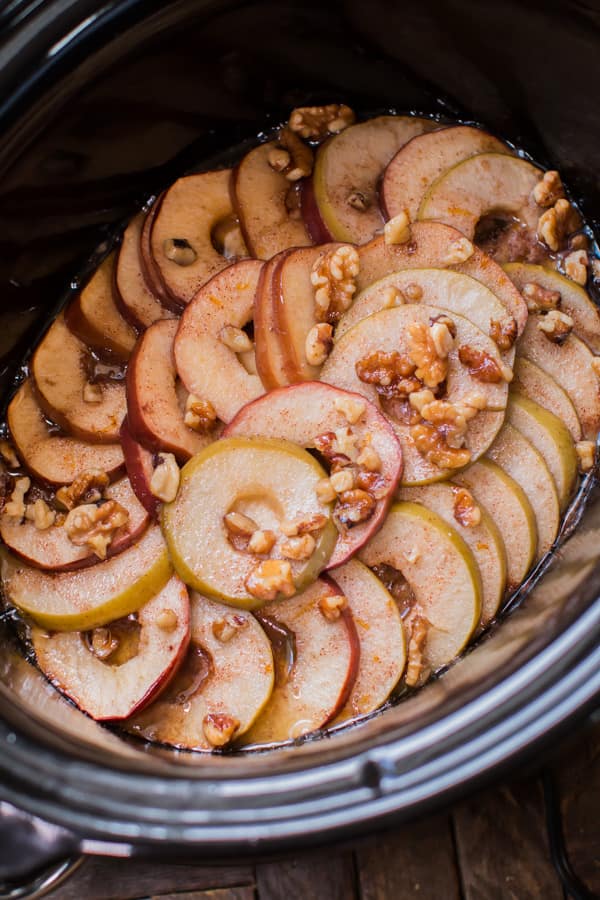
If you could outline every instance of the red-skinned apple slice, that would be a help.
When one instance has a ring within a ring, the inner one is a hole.
[[[109,381],[99,384],[101,391],[100,397],[91,401],[84,400],[85,392],[89,385],[85,369],[91,365],[89,350],[68,328],[62,313],[50,327],[35,351],[30,365],[40,404],[46,415],[68,433],[83,440],[101,443],[110,443],[118,440],[119,428],[126,411],[125,387],[122,382]]]
[[[150,292],[159,299],[164,308],[176,314],[181,312],[183,305],[170,295],[162,279],[160,270],[157,263],[152,254],[151,241],[151,234],[155,219],[160,209],[165,193],[165,192],[156,197],[145,215],[140,236],[140,247],[142,275]]]
[[[29,564],[39,568],[57,571],[65,571],[93,565],[99,561],[89,548],[77,546],[70,541],[63,525],[53,525],[48,529],[38,530],[33,522],[3,515],[0,519],[0,535],[10,550]],[[129,480],[126,476],[107,488],[104,497],[118,502],[130,514],[127,523],[116,532],[107,552],[108,557],[114,556],[125,550],[141,536],[149,521],[148,513],[136,498]]]
[[[233,610],[192,591],[191,596],[191,643],[182,665],[166,692],[150,707],[127,723],[128,730],[141,737],[180,748],[207,751],[245,733],[249,729],[268,701],[273,689],[274,673],[273,657],[269,641],[261,627],[251,614]],[[216,744],[207,739],[214,735],[218,738]]]
[[[114,276],[115,252],[105,258],[95,271],[88,283],[66,309],[65,320],[68,327],[80,340],[97,352],[100,356],[125,362],[129,358],[137,340],[137,333],[122,316],[117,304],[115,295]]]
[[[18,455],[26,467],[36,478],[53,485],[69,484],[82,472],[94,469],[104,471],[114,479],[123,469],[124,461],[123,452],[119,444],[93,444],[58,434],[47,421],[37,401],[32,380],[28,378],[19,388],[8,406],[7,421]]]
[[[565,390],[549,375],[530,360],[520,356],[516,361],[514,371],[515,377],[513,383],[514,388],[556,415],[565,423],[575,441],[581,440],[582,435],[581,426],[574,405]]]
[[[509,147],[487,132],[471,126],[460,125],[443,128],[414,137],[398,151],[385,170],[380,193],[382,209],[388,220],[406,209],[412,222],[417,218],[421,202],[430,185],[447,170],[461,161],[481,153],[491,152],[508,154],[512,152]]]
[[[265,392],[259,377],[249,372],[234,349],[226,343],[228,329],[243,329],[254,317],[254,300],[263,267],[262,263],[256,260],[242,260],[218,274],[202,287],[184,312],[175,339],[173,349],[178,375],[189,392],[211,402],[221,420],[227,422],[232,419],[241,406]]]
[[[350,127],[330,138],[320,147],[316,155],[312,186],[320,217],[332,240],[360,243],[370,240],[383,225],[383,218],[379,205],[377,193],[379,179],[389,162],[400,148],[416,135],[439,127],[435,121],[416,117],[396,116],[380,116]]]
[[[31,638],[38,664],[46,676],[81,709],[97,721],[122,720],[146,707],[166,688],[185,655],[190,639],[190,603],[185,585],[174,575],[158,594],[141,607],[135,618],[117,621],[90,633],[67,632],[49,633],[35,626],[31,630]],[[115,646],[104,659],[91,649],[100,641],[108,651]],[[120,662],[119,651],[129,657]]]
[[[287,362],[286,349],[279,339],[278,327],[275,321],[277,275],[279,269],[287,257],[293,251],[287,250],[277,255],[264,264],[257,285],[254,303],[254,328],[256,367],[264,388],[270,390],[288,385],[286,370]]]
[[[157,296],[150,290],[144,277],[141,249],[141,238],[145,217],[145,213],[139,213],[131,221],[124,232],[115,267],[115,300],[122,315],[133,327],[141,331],[145,329],[154,322],[166,318],[170,318],[175,314],[163,306]]]
[[[134,439],[129,429],[127,419],[124,419],[120,431],[121,444],[125,461],[125,465],[132,488],[139,501],[153,519],[157,518],[160,507],[160,500],[152,493],[150,485],[154,469],[154,454],[144,447]]]
[[[184,413],[180,405],[177,390],[175,361],[173,353],[173,344],[179,324],[176,320],[162,320],[151,325],[140,338],[127,370],[127,417],[129,430],[134,438],[150,450],[173,453],[180,462],[184,462],[214,440],[218,432],[214,427],[202,435],[184,424]]]
[[[313,243],[320,244],[331,242],[333,239],[321,217],[315,196],[313,178],[306,178],[302,184],[301,191],[301,206],[302,216],[307,232]]]
[[[352,691],[346,703],[336,718],[336,723],[373,711],[384,703],[402,676],[406,661],[406,644],[404,630],[398,606],[381,582],[367,567],[356,559],[352,559],[335,571],[334,579],[336,583],[346,597],[356,628],[360,644],[360,663]]]
[[[526,303],[520,293],[501,267],[487,254],[475,247],[471,256],[463,263],[456,265],[448,265],[447,260],[456,242],[465,238],[456,228],[434,222],[418,222],[411,225],[411,239],[403,244],[387,244],[382,235],[359,248],[360,270],[357,280],[357,294],[389,274],[405,269],[444,268],[470,276],[488,287],[500,300],[517,323],[519,334],[524,330],[528,315]]]
[[[292,633],[296,656],[287,670],[279,671],[271,699],[253,726],[243,738],[242,745],[280,742],[297,738],[327,725],[347,703],[358,671],[360,655],[360,645],[351,612],[347,607],[337,618],[328,618],[322,610],[342,592],[332,580],[320,579],[303,593],[280,604],[269,604],[261,610],[260,620],[275,628]]]
[[[318,382],[307,382],[273,391],[243,408],[225,431],[225,437],[264,437],[281,439],[306,448],[314,448],[316,437],[341,431],[349,434],[358,456],[361,445],[369,445],[377,454],[382,464],[375,477],[380,476],[378,498],[371,518],[339,533],[334,551],[327,565],[328,570],[339,566],[352,556],[382,524],[398,483],[402,469],[402,455],[400,446],[392,428],[381,413],[361,396]],[[350,425],[345,410],[359,417]]]

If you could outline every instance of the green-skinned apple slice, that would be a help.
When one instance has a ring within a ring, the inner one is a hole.
[[[40,404],[46,415],[72,436],[97,443],[110,443],[118,440],[119,428],[126,411],[125,387],[123,383],[116,381],[108,381],[94,385],[99,391],[99,395],[89,400],[87,392],[90,387],[87,371],[92,363],[88,348],[67,327],[62,313],[49,328],[32,357],[31,368]]]
[[[65,313],[66,324],[75,335],[102,357],[127,362],[138,338],[136,332],[120,313],[115,296],[114,277],[115,253],[113,252],[100,264],[85,287],[68,307]]]
[[[2,581],[5,595],[9,601],[45,629],[65,631],[82,631],[97,627],[136,611],[162,588],[172,574],[172,569],[159,526],[149,528],[135,545],[120,554],[89,568],[72,572],[51,574],[29,566],[4,552],[2,560]]]
[[[512,153],[508,147],[492,135],[476,127],[460,125],[443,128],[414,137],[398,151],[385,170],[380,193],[381,205],[388,220],[406,209],[411,220],[416,220],[422,200],[430,186],[448,169],[464,160],[481,153]]]
[[[542,558],[551,547],[556,537],[560,521],[560,509],[558,497],[553,478],[542,456],[529,440],[510,424],[506,423],[488,453],[489,458],[499,466],[520,485],[526,494],[535,515],[538,539],[536,561]]]
[[[481,520],[476,524],[467,524],[468,518],[460,504],[465,491],[451,482],[434,484],[411,488],[403,488],[399,494],[399,499],[421,504],[441,517],[446,523],[457,531],[471,550],[478,566],[481,575],[482,591],[481,627],[486,627],[495,616],[503,598],[507,579],[507,569],[506,552],[502,537],[492,517],[481,502],[475,501]]]
[[[145,218],[145,213],[139,213],[131,221],[124,232],[115,267],[115,299],[123,317],[135,328],[141,331],[157,320],[173,317],[174,313],[164,307],[148,286],[144,277],[141,249],[141,236]]]
[[[321,372],[321,380],[345,390],[362,394],[388,417],[402,446],[403,458],[402,484],[409,485],[436,481],[448,477],[449,472],[430,462],[417,451],[410,433],[410,426],[383,409],[375,385],[362,382],[355,371],[358,361],[377,351],[407,353],[408,347],[407,338],[409,326],[414,322],[427,324],[433,319],[445,313],[438,308],[424,304],[407,304],[402,306],[379,311],[358,323],[344,334],[334,347]],[[499,352],[494,342],[463,317],[453,314],[452,319],[456,327],[455,345],[448,357],[447,393],[445,398],[453,404],[474,393],[485,396],[489,407],[470,420],[466,436],[466,446],[473,462],[487,450],[502,425],[504,408],[508,392],[506,383],[486,384],[473,378],[459,360],[457,347],[464,346],[478,347],[500,363]]]
[[[41,569],[64,571],[93,565],[99,562],[98,558],[89,548],[78,546],[71,542],[63,526],[55,524],[44,530],[39,530],[32,521],[1,515],[0,520],[0,535],[10,550],[26,562]],[[115,500],[128,512],[129,516],[127,523],[117,530],[107,550],[107,556],[114,556],[124,551],[141,536],[148,524],[148,513],[136,498],[129,480],[126,476],[107,488],[104,495],[106,499]]]
[[[151,325],[140,338],[127,370],[127,417],[129,429],[134,438],[150,450],[173,453],[180,462],[184,462],[214,440],[217,434],[216,427],[210,427],[204,432],[200,433],[187,426],[184,421],[184,411],[179,400],[177,388],[177,376],[173,351],[173,344],[179,323],[174,320],[162,320]]]
[[[242,329],[253,320],[255,295],[263,266],[258,260],[242,260],[219,273],[200,289],[182,316],[173,346],[176,366],[180,378],[188,391],[210,402],[221,420],[227,422],[231,420],[240,407],[264,393],[260,377],[248,371],[235,347],[227,343],[229,331]]]
[[[27,379],[19,388],[8,406],[7,421],[18,455],[30,473],[42,481],[56,485],[69,484],[82,472],[94,469],[104,471],[113,479],[122,471],[124,464],[123,452],[119,444],[98,444],[86,442],[60,434],[50,426],[37,401],[32,379]]]
[[[306,382],[271,392],[243,408],[226,429],[225,437],[264,437],[284,440],[308,449],[314,449],[320,437],[329,436],[336,440],[336,432],[342,432],[342,441],[347,434],[350,439],[357,458],[362,446],[369,446],[379,457],[379,468],[373,476],[362,469],[368,480],[373,477],[377,484],[376,496],[372,514],[365,521],[341,530],[327,568],[334,568],[346,561],[382,524],[398,483],[402,468],[401,448],[392,428],[383,415],[362,397],[319,382]],[[360,417],[350,425],[347,414],[353,419],[352,411]],[[357,466],[350,466],[350,470],[357,473],[362,470]]]
[[[286,660],[288,666],[279,661],[274,689],[270,701],[242,741],[243,745],[280,742],[296,738],[323,727],[331,721],[345,705],[352,689],[359,665],[360,647],[350,608],[344,609],[336,618],[327,614],[327,605],[341,595],[339,587],[330,580],[320,579],[304,592],[282,603],[270,603],[260,612],[260,619],[266,629],[289,635],[292,646],[291,660]]]
[[[518,347],[518,354],[531,361],[554,379],[566,392],[574,405],[585,439],[595,440],[600,428],[600,381],[593,367],[594,356],[586,345],[574,334],[570,334],[563,343],[553,343],[539,328],[539,316],[531,316]]]
[[[566,392],[555,380],[532,361],[520,356],[516,361],[514,371],[515,377],[513,383],[514,388],[535,402],[557,415],[566,425],[575,441],[581,440],[582,433],[580,423],[574,405]]]
[[[265,706],[273,690],[274,668],[271,646],[263,630],[251,614],[240,610],[233,613],[232,609],[191,591],[191,640],[187,653],[176,675],[160,698],[125,725],[129,731],[148,740],[186,749],[208,751],[224,745],[247,731]]]
[[[549,268],[539,265],[523,263],[506,263],[503,268],[520,291],[528,284],[538,285],[547,291],[560,293],[559,309],[573,319],[573,332],[595,353],[600,353],[600,311],[585,289],[572,280]]]
[[[136,497],[153,519],[157,518],[160,507],[160,500],[152,493],[151,482],[155,467],[154,463],[155,455],[135,440],[129,429],[127,419],[124,419],[120,431],[120,436],[127,474]]]
[[[379,179],[390,160],[400,148],[416,135],[438,127],[435,121],[416,117],[398,116],[380,116],[350,127],[327,140],[319,149],[316,155],[313,176],[313,190],[320,217],[332,240],[360,243],[370,240],[383,223],[377,192]]]
[[[190,606],[186,586],[176,577],[172,577],[161,590],[129,618],[118,620],[91,632],[47,632],[35,626],[31,629],[31,638],[38,665],[47,677],[82,710],[98,721],[125,719],[150,704],[166,688],[185,655],[190,638]]]
[[[289,442],[263,438],[228,438],[214,443],[198,454],[182,469],[179,491],[175,500],[162,508],[162,524],[173,563],[180,577],[193,588],[235,606],[250,609],[259,607],[267,600],[300,591],[314,581],[331,557],[337,536],[329,504],[320,503],[316,491],[317,483],[326,476],[325,470],[308,452]],[[270,550],[263,553],[250,552],[247,545],[240,548],[225,519],[231,512],[249,517],[261,532],[273,532],[276,540]],[[282,522],[310,521],[315,516],[323,516],[323,524],[314,533],[310,555],[299,560],[285,555],[290,540],[282,531]],[[270,591],[255,583],[266,564],[269,572],[274,568],[282,572],[282,582],[273,587],[273,597],[264,596]]]
[[[357,294],[375,282],[392,273],[405,269],[446,268],[470,276],[483,284],[492,291],[506,308],[507,314],[516,319],[519,335],[524,330],[528,315],[527,306],[522,296],[505,272],[491,257],[476,247],[467,260],[459,264],[448,264],[448,259],[458,241],[464,240],[464,236],[455,228],[436,222],[417,222],[411,225],[410,240],[402,244],[387,244],[383,236],[379,236],[359,248],[360,269],[357,281]]]
[[[371,570],[357,559],[352,559],[335,571],[334,580],[345,596],[355,624],[360,644],[360,663],[352,691],[342,710],[337,714],[336,723],[376,710],[385,702],[401,677],[406,664],[406,641],[398,605],[380,581]]]
[[[511,391],[507,415],[507,421],[516,428],[529,440],[542,456],[551,473],[555,483],[561,509],[565,508],[572,494],[577,477],[578,462],[573,440],[568,429],[558,416],[516,391]]]
[[[527,496],[519,484],[501,468],[490,460],[483,458],[457,475],[453,480],[470,491],[477,502],[481,501],[493,517],[505,544],[507,560],[507,587],[512,591],[521,583],[535,560],[537,545],[537,529],[535,516]]]
[[[388,565],[401,573],[414,595],[414,602],[408,614],[411,618],[418,617],[425,621],[426,635],[423,650],[424,670],[434,671],[452,662],[464,648],[480,621],[482,592],[480,574],[472,552],[455,528],[451,527],[438,515],[420,504],[402,502],[395,505],[390,512],[384,526],[360,553],[360,559],[369,567]]]

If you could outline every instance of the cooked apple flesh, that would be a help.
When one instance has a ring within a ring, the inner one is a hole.
[[[520,356],[515,362],[513,387],[517,390],[559,417],[569,430],[575,442],[581,440],[582,434],[581,426],[574,406],[568,394],[551,376],[530,360]]]
[[[124,232],[115,267],[115,288],[117,305],[125,319],[136,329],[143,330],[157,320],[172,317],[173,313],[162,306],[158,297],[150,289],[144,279],[141,249],[141,238],[145,217],[145,213],[140,213],[131,220]]]

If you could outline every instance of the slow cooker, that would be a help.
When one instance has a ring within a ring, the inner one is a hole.
[[[9,0],[0,11],[0,360],[3,395],[7,398],[22,358],[76,274],[143,202],[188,168],[209,161],[283,117],[293,105],[343,100],[364,113],[393,109],[477,122],[521,147],[542,165],[559,169],[592,226],[600,216],[600,183],[597,172],[600,119],[596,97],[600,52],[600,10],[584,0],[479,3],[469,0],[431,2],[274,0],[113,0]],[[59,875],[80,852],[214,860],[279,852],[365,833],[438,807],[558,740],[597,705],[600,694],[600,495],[591,476],[566,520],[554,552],[511,603],[504,621],[443,676],[409,698],[353,726],[274,751],[207,757],[133,744],[93,722],[60,697],[15,647],[8,622],[3,622],[0,673],[0,881],[9,882],[53,862]]]

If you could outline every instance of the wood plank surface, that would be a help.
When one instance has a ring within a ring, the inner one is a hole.
[[[296,897],[300,900],[353,900],[359,896],[356,890],[352,853],[347,853],[307,854],[300,857],[282,862],[264,864],[256,866],[256,881],[259,900],[291,900]]]
[[[181,892],[165,894],[155,894],[148,900],[255,900],[256,894],[254,886],[243,886],[245,887],[220,888],[203,891]]]

